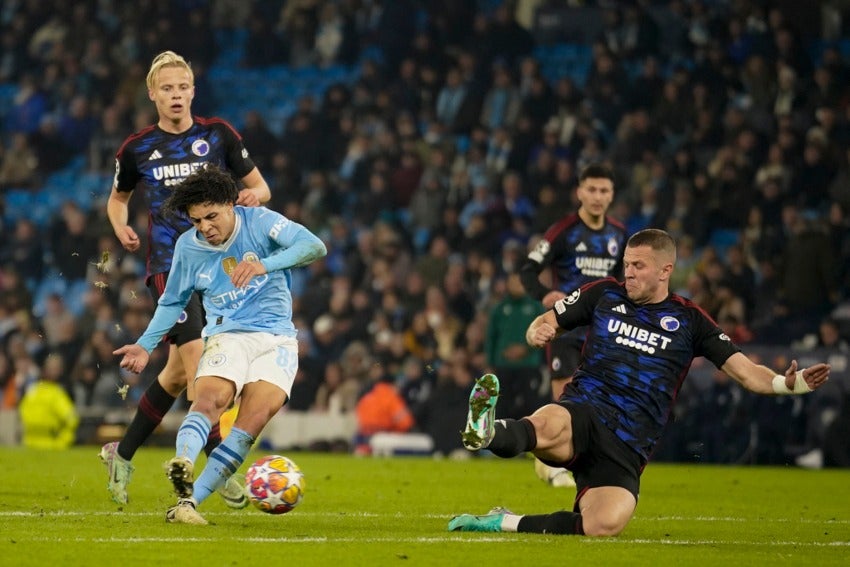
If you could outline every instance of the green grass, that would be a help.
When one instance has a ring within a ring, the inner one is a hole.
[[[164,510],[174,502],[160,466],[172,453],[164,449],[142,449],[136,457],[130,504],[120,508],[107,498],[105,469],[96,456],[98,447],[83,447],[64,452],[40,452],[15,448],[0,448],[0,565],[204,565],[217,566],[298,565],[481,565],[559,565],[574,561],[586,565],[802,565],[847,565],[850,554],[850,496],[848,471],[809,471],[790,468],[744,468],[651,464],[644,473],[641,500],[635,517],[621,537],[605,539],[521,534],[447,533],[448,518],[460,512],[482,513],[497,504],[521,513],[539,513],[571,508],[575,490],[549,488],[535,477],[531,460],[483,458],[466,461],[439,461],[423,458],[377,459],[289,452],[305,472],[308,484],[304,501],[291,514],[270,517],[254,509],[231,511],[214,495],[200,509],[212,526],[169,525],[164,522]]]

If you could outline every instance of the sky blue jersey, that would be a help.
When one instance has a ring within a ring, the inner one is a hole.
[[[307,264],[327,254],[325,246],[319,238],[303,226],[265,207],[250,208],[235,206],[235,227],[229,239],[218,246],[210,245],[194,227],[180,235],[175,247],[172,265],[166,285],[150,324],[137,343],[150,352],[177,321],[194,290],[200,292],[206,314],[205,337],[228,331],[264,332],[294,337],[296,333],[292,320],[291,277],[290,268]],[[236,289],[229,276],[242,260],[260,260],[269,273],[253,277],[247,286]]]

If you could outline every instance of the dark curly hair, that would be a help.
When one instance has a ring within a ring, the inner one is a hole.
[[[190,206],[207,203],[216,204],[235,204],[238,198],[238,188],[235,181],[230,174],[213,164],[209,164],[205,167],[195,171],[176,187],[172,193],[166,200],[163,205],[166,211],[187,214]]]

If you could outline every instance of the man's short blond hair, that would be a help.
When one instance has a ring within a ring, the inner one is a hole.
[[[176,67],[185,69],[189,74],[191,83],[194,84],[194,75],[190,65],[183,57],[172,51],[164,51],[156,56],[153,60],[146,78],[146,85],[149,90],[154,90],[155,83],[159,70],[165,67]]]

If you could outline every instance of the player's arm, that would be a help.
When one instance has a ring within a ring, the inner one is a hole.
[[[257,167],[254,167],[250,172],[241,179],[243,186],[239,193],[239,196],[236,204],[250,207],[259,206],[267,202],[271,199],[271,195],[270,188]]]
[[[533,347],[542,347],[564,332],[590,323],[596,305],[603,293],[609,286],[618,285],[611,277],[589,283],[575,290],[562,299],[556,302],[553,308],[538,316],[529,326],[526,333],[526,342]]]
[[[131,252],[135,252],[140,247],[140,241],[138,236],[129,224],[129,202],[132,195],[132,191],[118,191],[117,186],[113,186],[107,202],[107,215],[116,236],[124,249]]]
[[[274,271],[298,267],[307,265],[327,254],[326,246],[321,239],[303,226],[290,220],[282,215],[266,210],[266,215],[257,220],[262,223],[264,218],[273,221],[260,230],[266,231],[269,238],[277,245],[278,249],[268,256],[257,261],[241,261],[236,267],[231,275],[231,280],[236,287],[242,287],[248,284],[252,277]]]
[[[174,253],[172,266],[163,292],[159,299],[153,316],[142,336],[133,344],[124,346],[113,351],[113,355],[123,355],[120,366],[135,373],[140,373],[146,366],[149,360],[150,354],[164,336],[176,323],[189,301],[194,289],[192,274],[197,271],[186,263],[183,259],[184,252],[179,239]]]
[[[541,302],[546,309],[551,309],[557,301],[563,298],[566,294],[557,289],[551,289],[541,283],[540,276],[544,269],[550,265],[554,257],[562,252],[552,248],[557,247],[550,239],[549,231],[545,236],[539,240],[535,246],[529,253],[525,262],[520,269],[520,278],[525,289],[528,294]]]
[[[526,336],[526,341],[530,346],[538,348],[542,347],[552,340],[563,330],[559,327],[553,310],[548,310],[534,319],[527,329]]]
[[[819,387],[829,379],[830,365],[823,363],[819,363],[798,371],[797,360],[792,360],[787,370],[782,375],[763,365],[757,364],[744,354],[737,352],[729,357],[721,369],[745,388],[755,393],[764,394],[800,394],[807,393]]]
[[[244,145],[241,137],[229,123],[221,121],[220,131],[223,136],[225,167],[239,178],[243,187],[240,191],[238,199],[236,204],[249,207],[259,206],[269,201],[271,197],[270,189],[267,183],[249,155]]]

